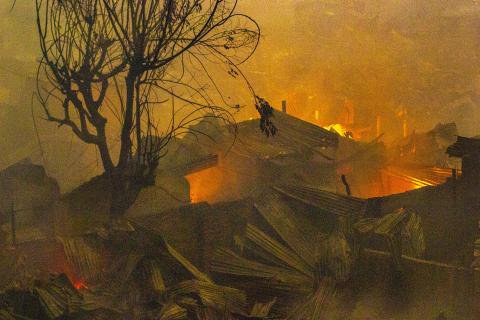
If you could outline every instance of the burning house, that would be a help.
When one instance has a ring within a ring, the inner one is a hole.
[[[368,143],[359,142],[338,133],[299,119],[284,112],[275,112],[275,124],[279,130],[275,137],[266,137],[260,134],[257,120],[242,121],[235,127],[224,126],[211,120],[200,124],[192,129],[197,132],[209,128],[208,137],[187,136],[181,140],[193,150],[188,154],[196,154],[195,149],[202,148],[204,154],[217,155],[218,163],[206,169],[186,175],[190,188],[190,197],[193,202],[207,201],[212,202],[227,201],[260,195],[272,185],[301,183],[332,191],[344,192],[345,188],[340,177],[345,174],[355,194],[360,195],[366,191],[362,184],[376,183],[375,176],[384,163],[384,145],[376,139]]]
[[[237,128],[219,127],[212,135],[212,140],[201,139],[200,144],[205,152],[218,155],[219,162],[217,166],[185,176],[189,182],[192,202],[206,201],[215,202],[233,200],[257,195],[273,184],[297,179],[309,184],[321,185],[325,188],[332,189],[335,185],[335,153],[338,148],[339,136],[334,133],[286,114],[277,112],[275,116],[275,125],[280,129],[274,137],[266,137],[260,134],[257,120],[252,120],[239,123]],[[232,129],[237,131],[232,133]]]

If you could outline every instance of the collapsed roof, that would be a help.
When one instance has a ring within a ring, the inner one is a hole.
[[[279,155],[301,154],[306,150],[316,153],[321,153],[321,150],[328,148],[334,148],[338,146],[339,140],[339,135],[323,128],[296,118],[285,113],[276,112],[274,118],[275,124],[279,130],[274,138],[269,138],[259,133],[258,120],[251,120],[242,122],[238,124],[238,135],[237,142],[233,148],[240,152],[246,152],[251,156],[256,156],[262,158],[272,158]]]
[[[220,120],[208,117],[190,128],[192,132],[180,140],[183,145],[180,149],[186,148],[199,158],[205,154],[233,152],[238,155],[250,158],[271,159],[282,156],[303,154],[307,151],[323,155],[322,150],[337,147],[339,142],[339,135],[323,128],[299,119],[285,113],[275,112],[273,118],[278,131],[274,137],[267,137],[260,132],[258,119],[244,121],[239,123],[235,126],[222,124]],[[202,131],[201,135],[195,134]],[[197,149],[202,148],[203,152]]]

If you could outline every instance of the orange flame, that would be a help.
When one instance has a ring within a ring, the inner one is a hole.
[[[234,181],[234,175],[230,172],[225,172],[225,168],[220,166],[216,166],[185,176],[190,186],[190,201],[193,203],[197,203],[205,201],[213,203],[216,202],[222,193],[222,189],[231,184],[232,178]]]
[[[87,289],[88,289],[87,285],[82,281],[80,280],[73,282],[74,287],[78,290]]]
[[[333,131],[344,137],[346,137],[353,138],[353,134],[351,130],[350,130],[345,126],[341,124],[337,123],[336,123],[324,127],[324,129],[331,131]]]

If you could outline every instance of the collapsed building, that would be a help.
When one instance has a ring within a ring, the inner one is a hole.
[[[384,162],[384,145],[377,140],[367,143],[362,143],[341,135],[334,131],[323,128],[296,118],[284,112],[275,112],[275,123],[279,130],[275,137],[268,137],[261,135],[257,120],[251,120],[238,123],[235,127],[221,125],[221,123],[211,119],[202,122],[193,127],[194,131],[206,133],[198,136],[188,135],[181,140],[182,147],[178,151],[167,156],[164,161],[174,162],[179,159],[196,155],[197,159],[190,161],[195,165],[205,157],[216,157],[216,161],[211,161],[208,165],[185,176],[189,184],[190,199],[194,202],[206,201],[211,202],[228,201],[257,196],[273,185],[299,183],[337,192],[345,193],[345,187],[341,181],[341,175],[346,175],[354,191],[361,191],[360,185],[375,180],[374,176]]]
[[[174,141],[157,174],[157,184],[143,191],[129,213],[125,222],[110,229],[104,227],[108,214],[108,183],[99,176],[68,194],[54,198],[53,234],[48,242],[36,240],[28,245],[19,244],[14,254],[6,253],[4,266],[5,282],[14,281],[20,288],[2,293],[0,312],[9,315],[20,310],[14,297],[27,290],[46,319],[89,315],[99,312],[109,315],[110,319],[125,317],[146,317],[145,309],[162,319],[200,318],[199,310],[209,310],[211,319],[217,319],[220,313],[228,312],[235,319],[275,317],[279,318],[316,316],[360,319],[375,318],[422,319],[435,317],[442,312],[460,319],[473,319],[480,312],[474,308],[478,298],[473,252],[480,209],[477,201],[479,140],[460,137],[447,151],[450,156],[462,158],[464,169],[440,184],[384,197],[360,197],[357,187],[375,183],[377,171],[385,166],[383,145],[376,140],[369,143],[361,143],[279,112],[275,117],[279,130],[278,136],[267,138],[259,135],[256,121],[239,122],[233,145],[231,131],[236,129],[201,121],[194,129],[204,131],[208,137],[186,136]],[[66,275],[38,283],[29,282],[31,275],[45,279],[51,271]],[[345,182],[352,185],[351,192],[347,192]]]

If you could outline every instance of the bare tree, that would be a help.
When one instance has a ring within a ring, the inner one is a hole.
[[[249,89],[264,122],[270,125],[271,112],[260,107],[253,89],[239,68],[257,49],[260,33],[257,23],[250,17],[237,13],[237,0],[36,0],[37,24],[42,55],[38,76],[38,96],[48,121],[69,127],[82,142],[95,145],[100,155],[106,176],[111,182],[111,217],[119,217],[133,204],[141,188],[153,181],[155,171],[169,141],[176,136],[188,132],[190,125],[205,117],[219,118],[234,124],[233,113],[241,106],[224,96],[216,77],[220,69],[244,82]],[[113,134],[120,144],[116,161],[109,133],[116,129],[110,119],[118,119],[120,134]],[[169,117],[167,126],[161,130],[159,123]]]

